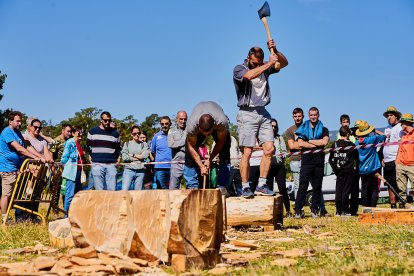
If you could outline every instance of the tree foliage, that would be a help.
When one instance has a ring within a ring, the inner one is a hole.
[[[7,118],[8,114],[12,111],[11,109],[7,109],[5,110],[0,110],[0,131],[2,131],[8,124]],[[6,74],[2,74],[0,69],[0,90],[2,90],[7,77],[7,75]],[[3,94],[0,94],[0,101],[2,100],[3,96]]]
[[[157,132],[160,130],[159,126],[160,118],[158,114],[151,114],[145,118],[145,121],[140,125],[141,129],[141,131],[146,131],[148,140]]]

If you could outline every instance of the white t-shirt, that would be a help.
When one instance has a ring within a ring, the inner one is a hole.
[[[265,97],[267,81],[265,76],[266,75],[262,74],[256,78],[251,80],[252,84],[252,89],[249,106],[252,107],[265,106],[268,101],[268,97],[269,96]]]
[[[37,137],[39,138],[36,138],[30,135],[27,130],[26,130],[23,135],[24,138],[30,142],[31,146],[39,153],[43,155],[44,155],[44,149],[46,145],[47,147],[47,142],[40,136]]]
[[[386,142],[396,142],[400,141],[403,134],[402,133],[402,128],[400,123],[399,123],[394,126],[388,125],[390,126],[387,126],[384,132],[384,134],[386,137]],[[395,161],[398,152],[399,146],[400,145],[393,145],[391,146],[385,146],[383,150],[384,162],[388,162]]]

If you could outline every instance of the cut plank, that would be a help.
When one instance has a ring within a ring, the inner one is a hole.
[[[258,196],[251,199],[247,199],[240,197],[231,197],[226,199],[227,217],[227,226],[251,226],[255,225],[266,226],[272,226],[276,229],[283,224],[283,210],[282,197],[278,195],[274,197]]]
[[[391,224],[414,224],[414,212],[413,210],[410,212],[392,211],[384,212],[386,211],[379,212],[367,213],[363,213],[359,215],[359,221],[364,224],[374,224],[378,225]]]
[[[52,247],[59,248],[69,248],[74,247],[74,243],[73,238],[71,232],[71,226],[68,218],[64,218],[66,219],[62,219],[50,222],[48,227],[50,243]]]

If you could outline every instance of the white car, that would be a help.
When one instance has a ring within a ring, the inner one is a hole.
[[[335,201],[336,181],[336,176],[333,171],[328,161],[329,155],[325,155],[324,174],[322,187],[322,191],[324,196],[324,201]],[[379,199],[379,203],[383,203],[387,202],[389,197],[388,190],[387,186],[381,181]],[[290,199],[290,200],[294,200],[294,183],[288,180],[286,183]],[[308,191],[305,200],[305,205],[310,205],[312,198],[312,187],[309,183]],[[412,194],[413,194],[410,183],[408,185],[408,194],[407,201],[412,203]],[[277,185],[273,186],[277,188]]]

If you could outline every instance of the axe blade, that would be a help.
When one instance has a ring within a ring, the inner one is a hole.
[[[263,5],[258,11],[259,18],[262,19],[263,17],[267,17],[271,15],[270,11],[270,7],[267,1],[265,1],[265,3]]]

